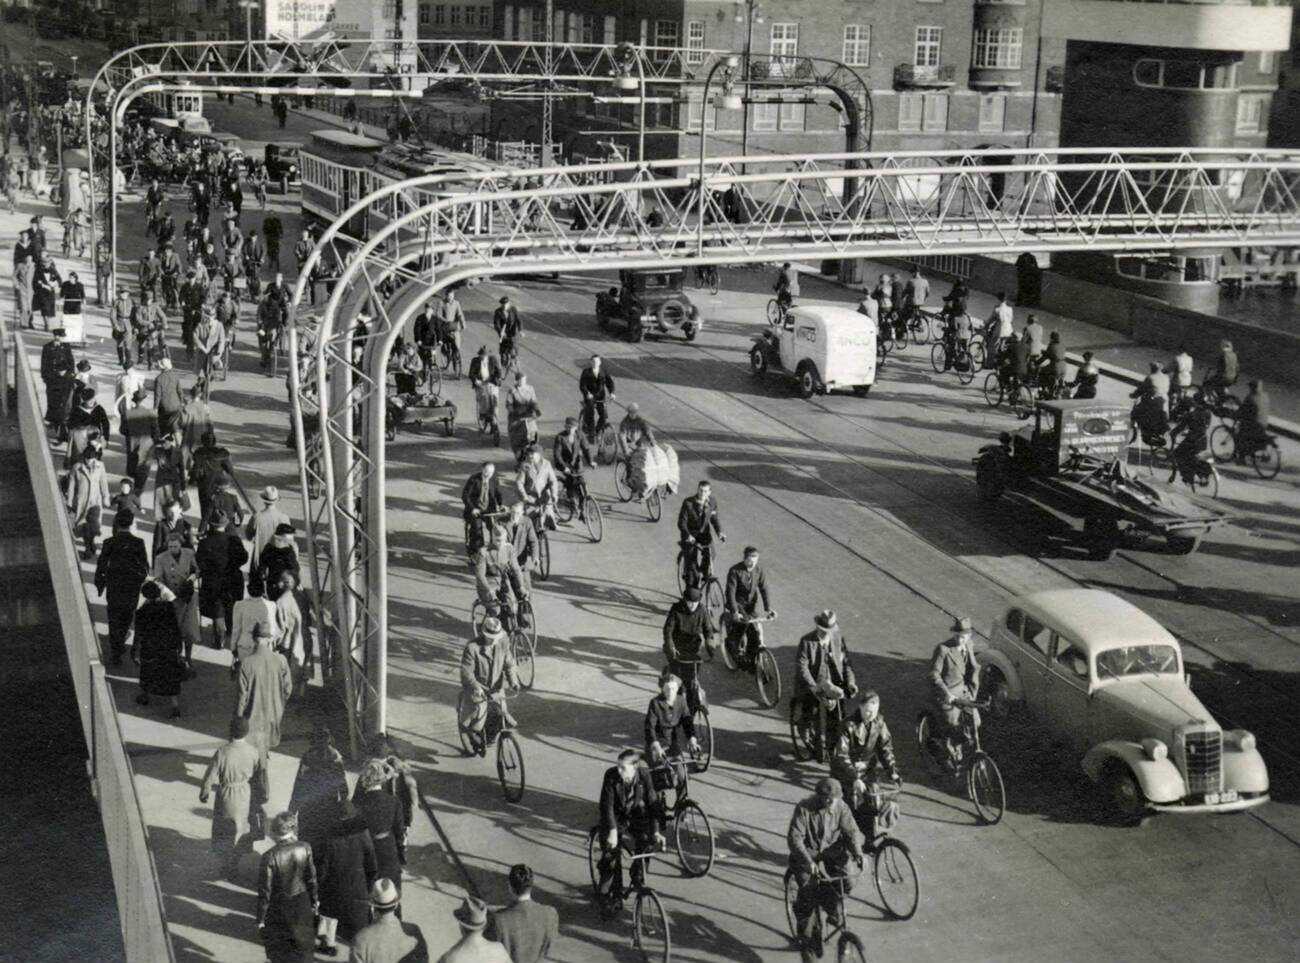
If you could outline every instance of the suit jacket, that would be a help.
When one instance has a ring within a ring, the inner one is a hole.
[[[635,777],[630,785],[624,785],[617,766],[608,768],[603,778],[600,799],[600,834],[605,835],[613,828],[631,826],[636,829],[647,830],[652,826],[657,799],[649,769],[644,766],[638,766]]]
[[[514,963],[536,963],[546,958],[552,945],[558,938],[559,917],[556,909],[535,902],[531,898],[517,901],[511,905],[491,914],[486,934],[487,938],[502,943]]]
[[[184,395],[180,374],[173,369],[161,372],[157,377],[154,384],[155,406],[156,410],[177,413],[184,408]]]
[[[599,373],[588,367],[583,370],[580,376],[579,383],[580,392],[584,398],[589,397],[600,402],[615,393],[614,381],[603,365]]]
[[[472,509],[477,508],[483,513],[492,513],[500,510],[502,502],[496,474],[485,485],[482,473],[478,471],[468,479],[462,491],[462,499],[464,507],[464,513],[467,517]]]
[[[429,953],[426,941],[419,927],[413,923],[401,921],[394,913],[386,913],[359,931],[352,942],[349,963],[428,963]]]
[[[932,656],[929,677],[934,698],[939,705],[945,705],[950,698],[974,697],[978,690],[978,679],[979,667],[972,649],[946,643],[941,643],[936,647]]]
[[[139,598],[140,587],[149,575],[150,569],[143,539],[124,530],[115,534],[105,541],[96,569],[94,580],[97,590],[106,593],[109,607],[124,607],[129,604],[133,609]]]
[[[795,682],[796,696],[804,696],[818,693],[823,682],[828,682],[844,690],[845,694],[851,696],[856,690],[855,676],[840,632],[833,629],[829,644],[823,649],[814,630],[800,638],[797,647],[797,669]]]
[[[701,544],[712,544],[714,534],[722,535],[716,500],[711,498],[705,507],[698,496],[692,496],[683,500],[679,513],[678,522],[679,533],[684,540],[688,535],[695,538]]]

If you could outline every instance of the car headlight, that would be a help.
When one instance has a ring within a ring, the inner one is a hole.
[[[1144,753],[1149,760],[1156,761],[1167,759],[1168,755],[1168,748],[1166,744],[1160,740],[1152,738],[1142,739],[1142,748]]]
[[[1240,751],[1251,751],[1256,749],[1256,737],[1251,733],[1247,731],[1238,729],[1229,731],[1224,733],[1225,741],[1230,747]]]

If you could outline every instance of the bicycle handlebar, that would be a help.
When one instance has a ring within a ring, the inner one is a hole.
[[[989,710],[991,703],[989,700],[952,699],[951,704],[954,708],[965,709],[970,709]]]

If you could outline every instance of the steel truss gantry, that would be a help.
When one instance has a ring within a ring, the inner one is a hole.
[[[536,273],[847,258],[1080,250],[1149,252],[1204,247],[1297,245],[1300,241],[1300,153],[1132,148],[815,156],[691,159],[531,171],[532,187],[516,190],[516,171],[488,172],[472,178],[423,178],[387,187],[358,202],[324,233],[311,258],[332,252],[346,268],[318,319],[302,310],[303,280],[295,287],[290,336],[293,416],[316,537],[308,552],[348,660],[354,720],[370,732],[384,727],[388,620],[384,413],[385,382],[393,343],[424,303],[439,291],[478,278]],[[384,210],[386,224],[363,243],[347,237],[344,225],[366,209]],[[439,197],[436,188],[447,179],[468,185],[464,192]],[[314,432],[306,433],[302,400],[314,400]]]

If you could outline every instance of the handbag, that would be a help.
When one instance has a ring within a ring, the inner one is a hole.
[[[332,917],[321,915],[317,917],[316,928],[317,948],[323,950],[333,949],[336,944],[338,920]]]

